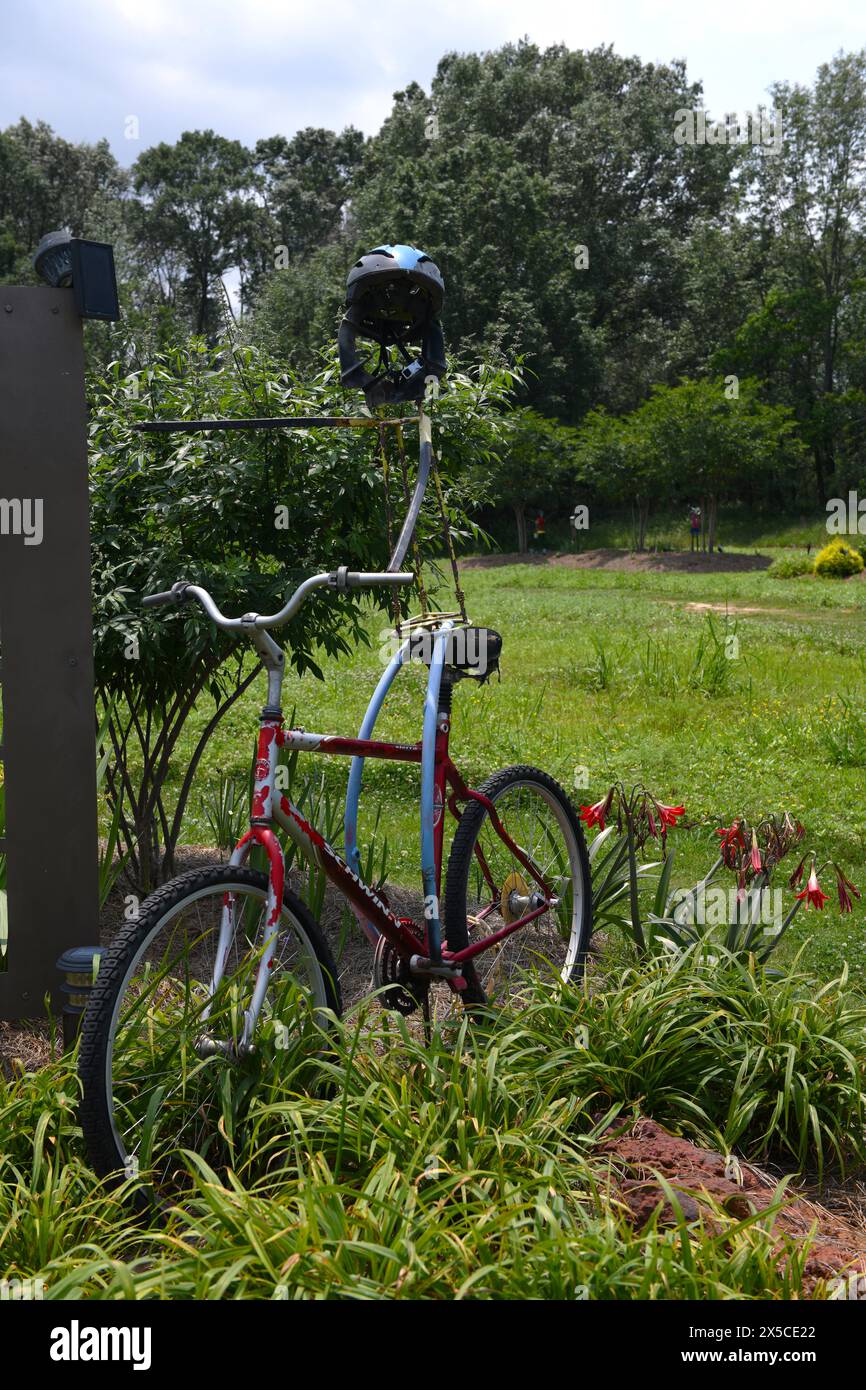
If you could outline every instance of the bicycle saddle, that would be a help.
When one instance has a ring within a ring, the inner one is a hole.
[[[495,670],[499,671],[499,663],[502,647],[502,636],[494,630],[486,627],[468,626],[454,629],[449,637],[445,655],[445,668],[452,680],[466,677],[485,682]],[[433,643],[428,633],[413,634],[413,656],[417,655],[428,667],[432,658]],[[417,636],[418,651],[414,650]]]

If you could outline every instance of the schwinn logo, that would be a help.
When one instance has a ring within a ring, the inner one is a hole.
[[[131,1362],[135,1371],[150,1369],[151,1363],[151,1328],[144,1327],[81,1326],[78,1320],[73,1319],[68,1327],[55,1327],[51,1333],[50,1358],[58,1362],[85,1362],[116,1361]]]
[[[371,888],[335,853],[327,842],[323,841],[321,848],[342,872],[350,877],[371,903],[375,905],[380,912],[396,923],[397,919]]]

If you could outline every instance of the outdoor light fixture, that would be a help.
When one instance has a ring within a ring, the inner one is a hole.
[[[62,1012],[62,1027],[64,1046],[68,1050],[74,1045],[87,1002],[94,985],[102,952],[102,947],[78,947],[69,949],[61,955],[56,964],[63,977],[61,991],[66,997]]]
[[[73,237],[67,228],[47,234],[42,239],[33,258],[34,267],[41,278],[54,288],[73,288],[77,313],[83,318],[116,321],[120,318],[113,251],[113,247],[109,244]]]

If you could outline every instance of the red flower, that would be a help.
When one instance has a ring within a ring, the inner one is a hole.
[[[853,908],[852,895],[859,900],[861,896],[860,892],[837,867],[837,886],[840,910],[844,912],[851,912]]]
[[[663,827],[675,827],[677,823],[678,818],[685,814],[685,809],[682,805],[678,806],[667,805],[663,803],[656,803]]]
[[[653,816],[651,807],[647,804],[647,816],[649,832],[651,836],[655,837],[657,833],[657,829],[654,817]],[[662,822],[662,827],[664,831],[664,822]]]
[[[796,887],[802,880],[805,862],[805,855],[799,863],[797,867],[790,876],[789,881],[790,888]]]
[[[605,830],[605,823],[613,798],[613,787],[606,797],[591,805],[581,807],[580,816],[588,828],[598,825],[601,830]]]
[[[819,885],[816,872],[813,865],[806,888],[796,895],[798,900],[805,900],[807,911],[810,905],[822,911],[824,904],[828,899],[828,895],[824,894]]]
[[[731,868],[735,866],[739,850],[746,848],[740,821],[734,821],[730,827],[717,828],[716,832],[721,838],[720,850],[722,859],[726,866]]]
[[[757,837],[755,831],[752,831],[751,854],[751,866],[755,873],[760,872],[762,865],[761,853],[758,846]]]

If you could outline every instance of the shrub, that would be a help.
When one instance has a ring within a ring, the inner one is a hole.
[[[118,813],[119,833],[136,891],[148,891],[162,875],[170,876],[188,797],[208,736],[259,673],[245,646],[224,636],[196,610],[161,610],[157,618],[141,608],[141,595],[168,588],[177,579],[195,580],[208,588],[223,611],[274,612],[301,577],[342,563],[359,570],[383,569],[392,539],[385,518],[402,516],[400,468],[393,456],[389,509],[376,443],[368,430],[259,431],[244,435],[141,436],[132,427],[145,419],[343,413],[330,368],[306,383],[266,353],[193,339],[125,377],[119,362],[91,384],[91,526],[93,550],[95,667],[98,695],[109,716],[107,737],[113,756],[106,783],[110,813]],[[502,407],[513,379],[509,372],[480,370],[473,376],[453,371],[441,399],[431,405],[442,462],[444,499],[450,527],[458,536],[472,529],[466,509],[477,500],[470,465],[485,460],[506,420]],[[365,638],[364,603],[378,604],[388,613],[388,595],[340,595],[320,591],[292,623],[288,658],[297,670],[322,675],[316,659],[337,657]],[[173,805],[167,802],[172,759],[195,703],[211,700],[215,709],[185,766]],[[420,548],[442,545],[442,523],[434,498],[428,498],[418,526]]]
[[[809,555],[802,554],[793,556],[784,556],[777,559],[772,563],[767,572],[768,577],[785,579],[798,577],[815,572],[815,563]]]
[[[846,578],[864,570],[864,560],[859,550],[837,537],[821,550],[815,559],[814,572],[821,577],[834,578]]]

